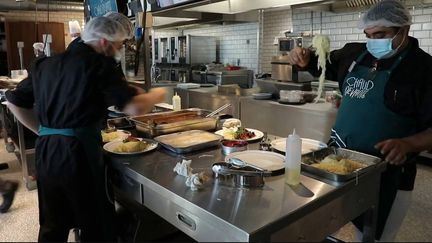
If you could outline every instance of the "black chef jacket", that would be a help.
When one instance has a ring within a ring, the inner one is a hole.
[[[8,101],[18,106],[26,108],[30,108],[34,106],[41,124],[46,127],[57,128],[72,128],[88,126],[99,121],[105,116],[107,107],[113,105],[122,109],[131,99],[136,94],[136,90],[128,85],[123,75],[116,70],[116,63],[114,59],[95,52],[92,48],[82,42],[79,42],[62,54],[46,58],[38,59],[30,70],[30,78],[26,79],[19,83],[16,89],[5,93]],[[43,69],[53,70],[50,72],[39,72]]]
[[[41,125],[51,128],[74,128],[91,127],[100,122],[105,116],[107,106],[114,105],[121,108],[125,106],[136,93],[135,89],[128,86],[122,75],[117,72],[114,59],[95,52],[90,46],[80,42],[62,54],[37,60],[31,68],[29,77],[21,82],[15,90],[7,91],[6,96],[8,101],[18,106],[28,108],[34,107]],[[108,201],[111,193],[107,178],[101,178],[105,168],[95,160],[91,160],[82,143],[79,139],[66,136],[53,135],[39,137],[36,144],[36,161],[40,218],[39,241],[62,241],[66,240],[70,228],[77,227],[82,229],[82,240],[87,241],[113,241],[115,234],[114,205]],[[105,181],[105,188],[101,185]]]
[[[393,71],[385,89],[385,105],[394,112],[400,115],[414,117],[418,123],[417,127],[419,132],[432,127],[432,56],[420,49],[418,40],[409,36],[409,44],[407,48],[408,53],[395,70]],[[326,79],[338,81],[341,90],[345,77],[352,62],[358,58],[360,54],[367,50],[365,43],[348,43],[341,49],[332,51],[330,55],[330,63],[327,63],[326,70]],[[377,69],[389,69],[399,55],[386,59],[378,60],[369,53],[368,53],[360,64],[371,67],[377,62]],[[317,62],[318,58],[314,55],[311,55],[311,60],[308,67],[308,71],[315,76],[319,76],[321,71],[317,69]]]

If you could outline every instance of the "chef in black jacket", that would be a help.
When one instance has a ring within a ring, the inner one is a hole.
[[[137,90],[130,87],[116,70],[116,62],[114,58],[120,50],[127,35],[123,27],[117,22],[105,17],[97,17],[88,22],[81,36],[83,41],[65,52],[56,56],[38,59],[30,71],[32,77],[20,83],[17,88],[6,93],[7,100],[16,106],[29,109],[34,107],[40,126],[38,131],[39,137],[36,143],[36,163],[40,219],[39,241],[66,241],[71,228],[81,228],[81,240],[86,241],[116,241],[116,229],[114,225],[114,207],[111,188],[107,184],[106,167],[102,157],[100,127],[101,121],[105,115],[108,106],[115,105],[121,109],[141,113],[149,112],[155,103],[164,101],[165,92],[160,89],[154,89],[144,94],[137,94]]]
[[[343,96],[335,124],[332,130],[329,145],[346,148],[378,156],[388,162],[387,170],[383,173],[380,188],[380,200],[378,209],[377,238],[383,241],[393,241],[408,208],[416,174],[415,157],[420,152],[432,148],[432,57],[419,48],[418,40],[408,35],[412,19],[410,13],[399,0],[384,0],[371,7],[361,18],[359,25],[366,35],[368,43],[348,43],[341,49],[330,52],[330,60],[327,64],[326,79],[337,80]],[[289,53],[290,62],[318,76],[322,70],[317,70],[317,57],[308,49],[296,48]],[[353,221],[361,229],[360,219]]]

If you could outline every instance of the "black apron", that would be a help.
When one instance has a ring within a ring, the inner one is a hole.
[[[86,158],[86,168],[90,169],[89,173],[83,170],[82,179],[87,181],[89,190],[82,193],[89,197],[86,201],[80,200],[77,202],[72,199],[72,203],[86,204],[78,208],[83,208],[87,207],[92,208],[95,212],[90,212],[92,215],[83,219],[73,219],[73,225],[64,225],[65,228],[74,227],[82,229],[82,241],[116,241],[115,212],[113,197],[112,188],[108,186],[107,175],[107,168],[104,162],[101,147],[101,139],[100,130],[96,125],[91,127],[68,129],[56,129],[41,127],[39,131],[39,136],[61,136],[65,139],[77,139],[82,146],[81,147],[85,152],[82,158]],[[40,241],[50,240],[54,240],[59,233],[50,233],[51,228],[45,229],[41,224]],[[50,198],[42,195],[42,202]],[[42,185],[41,191],[43,194],[44,190]],[[77,172],[79,177],[81,172]],[[76,212],[78,216],[81,212]],[[82,221],[92,221],[91,223]],[[78,194],[81,192],[73,192]],[[71,208],[75,208],[73,204]],[[71,210],[77,210],[76,208]]]

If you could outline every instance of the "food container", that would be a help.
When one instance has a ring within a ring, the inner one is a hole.
[[[218,122],[218,117],[212,117],[206,118],[205,116],[211,112],[205,110],[199,109],[183,109],[185,110],[175,111],[163,112],[132,117],[129,119],[134,122],[135,122],[137,130],[140,132],[143,132],[152,136],[152,137],[171,133],[192,130],[215,130]]]
[[[271,176],[271,172],[257,169],[252,167],[247,166],[243,167],[238,167],[232,164],[222,162],[213,164],[212,169],[215,175],[217,182],[230,186],[243,188],[242,187],[252,188],[255,187],[263,187],[265,183],[264,178],[265,177]]]
[[[338,182],[344,182],[353,179],[366,172],[371,170],[376,167],[376,165],[382,162],[380,158],[370,155],[346,149],[341,148],[329,147],[303,155],[302,158],[302,170],[307,172],[318,177]],[[315,163],[319,163],[321,161],[327,156],[333,154],[345,158],[355,160],[363,163],[367,165],[367,166],[352,173],[343,175],[329,172],[312,166],[311,165]]]
[[[153,138],[157,141],[164,147],[173,152],[178,153],[186,153],[191,152],[210,147],[218,145],[222,139],[222,136],[217,135],[213,133],[208,132],[199,130],[192,130],[190,131],[181,132],[165,135],[160,136]]]
[[[248,145],[247,141],[237,140],[224,140],[221,142],[222,152],[225,155],[231,154],[230,153],[243,151],[247,150],[247,145]]]
[[[280,96],[280,100],[282,101],[293,102],[293,103],[297,102],[301,102],[303,98],[303,96],[302,91],[296,90],[280,90],[279,94]]]
[[[309,103],[314,102],[314,101],[317,96],[317,92],[313,91],[303,91],[302,97],[303,101]]]
[[[328,102],[332,104],[332,107],[337,108],[339,108],[341,101],[341,96],[338,91],[326,91],[325,94],[325,98],[326,102]]]

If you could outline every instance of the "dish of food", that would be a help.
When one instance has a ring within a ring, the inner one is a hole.
[[[255,129],[247,128],[240,127],[240,128],[235,127],[233,128],[224,128],[221,130],[216,131],[215,133],[224,137],[224,139],[229,140],[237,140],[254,141],[260,139],[264,136],[263,132],[260,131]]]
[[[111,131],[107,130],[102,130],[101,133],[103,143],[105,143],[115,141],[121,141],[129,137],[131,134],[130,132],[122,130],[115,130],[115,129]]]
[[[326,156],[323,160],[318,163],[314,163],[310,166],[324,170],[328,172],[343,175],[349,174],[354,172],[357,170],[367,167],[367,164],[355,160],[344,158],[342,158],[335,155],[328,155],[330,156]]]
[[[224,137],[224,139],[229,140],[239,140],[252,141],[256,140],[261,139],[264,135],[261,131],[249,128],[246,128],[242,127],[241,121],[239,119],[231,118],[233,119],[228,119],[223,123],[222,128],[222,129],[215,132],[215,133]]]
[[[301,138],[302,140],[302,154],[304,154],[312,152],[323,148],[327,148],[326,144],[317,140],[310,139],[306,138]],[[281,139],[276,139],[271,142],[271,146],[273,150],[275,150],[279,152],[285,153],[286,149],[286,138],[279,138]]]
[[[149,139],[146,139],[130,137],[122,141],[113,141],[106,144],[102,147],[107,151],[116,154],[125,155],[129,155],[138,154],[146,152],[151,151],[157,148],[158,144],[158,143],[153,140]]]

